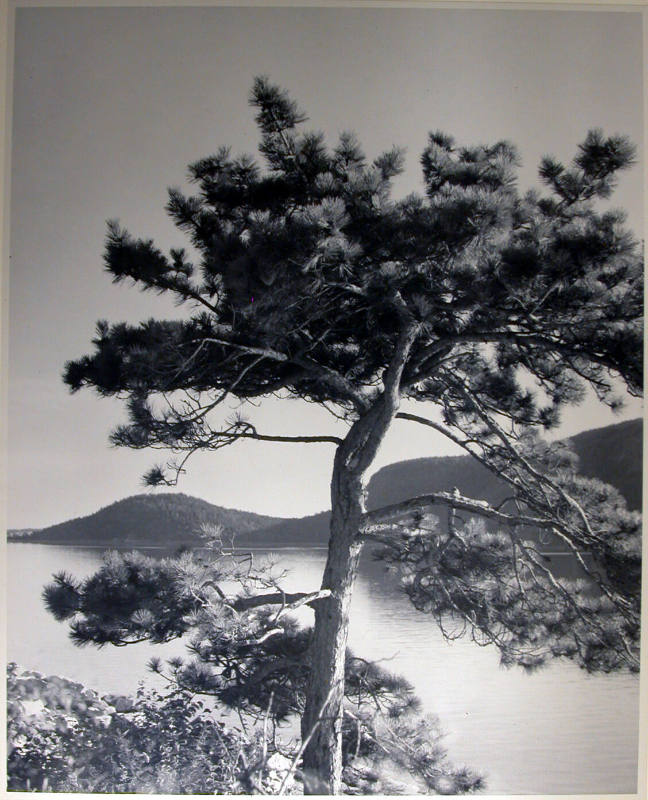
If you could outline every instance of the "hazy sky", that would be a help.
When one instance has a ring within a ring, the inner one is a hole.
[[[354,129],[371,157],[395,143],[408,147],[408,170],[397,185],[399,194],[419,189],[419,157],[429,129],[441,128],[467,144],[507,138],[518,144],[524,163],[519,182],[524,189],[534,184],[538,159],[548,151],[568,160],[590,127],[625,133],[642,143],[642,22],[640,13],[341,8],[21,8],[16,15],[11,215],[8,526],[43,526],[86,513],[141,490],[140,476],[159,454],[112,449],[106,444],[109,430],[122,416],[119,403],[84,392],[70,397],[60,378],[64,362],[87,352],[97,318],[134,321],[151,316],[175,316],[179,313],[166,298],[142,294],[127,285],[113,286],[101,267],[105,220],[118,217],[134,234],[155,238],[163,247],[185,244],[163,213],[168,185],[183,185],[187,164],[227,143],[237,151],[254,152],[258,138],[247,99],[253,76],[263,73],[285,86],[308,112],[313,126],[335,139],[341,130]],[[299,516],[327,508],[332,445],[274,445],[246,442],[193,460],[179,490],[222,505],[278,515]],[[273,433],[328,432],[337,426],[327,413],[299,403],[274,401],[252,410],[259,431]],[[452,452],[443,441],[418,427],[397,421],[380,454],[377,467],[399,459]],[[637,232],[642,228],[642,168],[624,175],[613,203],[629,210],[629,223]],[[565,415],[565,434],[615,421],[608,413],[589,404]],[[638,417],[641,407],[634,402],[621,418]]]

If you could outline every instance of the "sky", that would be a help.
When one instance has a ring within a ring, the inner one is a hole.
[[[398,8],[35,8],[16,11],[10,211],[8,434],[8,527],[41,527],[92,512],[116,500],[142,491],[141,474],[160,458],[157,453],[110,448],[109,430],[124,417],[119,401],[100,399],[88,391],[71,396],[60,379],[65,361],[87,353],[97,319],[134,322],[151,317],[177,317],[180,312],[166,297],[140,293],[128,284],[113,285],[101,266],[106,219],[118,219],[137,236],[152,237],[163,248],[185,244],[163,211],[168,186],[186,187],[186,165],[228,143],[235,152],[256,152],[258,135],[247,99],[254,75],[266,74],[289,90],[310,116],[310,125],[334,141],[342,130],[355,130],[370,157],[396,144],[407,147],[407,169],[395,185],[398,195],[421,189],[419,159],[429,129],[443,129],[465,145],[509,138],[521,152],[520,187],[535,186],[538,160],[547,152],[568,160],[590,127],[623,133],[642,143],[642,19],[637,12]],[[333,446],[245,443],[192,459],[178,489],[217,504],[279,516],[301,516],[327,508]],[[339,423],[321,409],[295,401],[270,401],[247,411],[261,433],[344,433]],[[405,422],[395,422],[374,468],[402,459],[456,453],[437,435]],[[591,400],[565,414],[560,436],[641,415],[641,406],[634,400],[616,417]],[[643,226],[641,150],[637,167],[622,176],[612,204],[627,209],[629,226],[639,233]]]

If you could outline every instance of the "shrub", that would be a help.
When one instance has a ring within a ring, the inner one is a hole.
[[[262,763],[261,743],[257,737],[249,737],[214,717],[215,713],[187,692],[176,690],[167,694],[140,687],[135,698],[103,697],[79,684],[57,676],[46,677],[36,672],[21,672],[14,663],[8,667],[8,790],[13,791],[182,793],[203,794],[248,792],[255,765]]]

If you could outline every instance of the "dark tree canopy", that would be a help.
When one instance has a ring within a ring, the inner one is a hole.
[[[197,308],[190,320],[98,327],[95,354],[68,364],[65,378],[73,390],[89,384],[105,395],[126,392],[132,399],[133,424],[116,434],[128,445],[215,443],[201,416],[188,414],[183,407],[159,420],[145,412],[144,399],[153,392],[210,392],[212,404],[224,392],[251,399],[284,389],[295,397],[334,404],[350,414],[368,408],[391,360],[404,317],[418,325],[399,388],[402,395],[442,404],[448,421],[469,414],[462,391],[469,391],[521,424],[555,425],[559,406],[579,398],[584,379],[596,387],[602,399],[613,402],[612,373],[623,375],[631,392],[641,391],[642,262],[638,249],[619,212],[597,211],[596,200],[609,195],[617,172],[632,163],[632,148],[625,139],[590,131],[570,167],[545,158],[539,173],[549,192],[520,195],[514,182],[517,155],[512,144],[461,148],[441,132],[431,134],[422,159],[426,193],[395,200],[390,197],[390,181],[402,170],[403,154],[396,149],[368,162],[354,136],[346,133],[331,151],[320,134],[299,132],[305,117],[286,95],[263,79],[257,79],[252,94],[268,169],[265,173],[250,156],[233,157],[227,148],[190,166],[190,175],[200,192],[191,198],[171,189],[167,209],[180,230],[189,237],[197,264],[180,248],[165,256],[151,241],[136,239],[115,223],[110,224],[104,263],[116,281],[132,278],[141,288],[168,292]],[[532,394],[526,376],[539,380],[544,392]]]
[[[579,403],[589,388],[612,409],[621,405],[623,390],[639,396],[643,383],[643,253],[624,223],[624,213],[604,208],[620,171],[632,165],[634,149],[624,137],[590,130],[570,165],[545,157],[538,173],[544,189],[521,193],[516,186],[517,151],[509,142],[463,147],[441,132],[432,132],[421,158],[424,193],[392,198],[392,180],[402,171],[404,155],[397,147],[369,161],[353,134],[345,133],[332,148],[320,133],[303,132],[304,114],[283,90],[258,77],[251,92],[266,168],[225,148],[189,167],[196,195],[170,190],[167,210],[191,246],[164,254],[151,240],[136,239],[114,222],[109,225],[104,264],[115,281],[130,279],[142,289],[168,293],[189,309],[182,319],[129,325],[99,322],[92,354],[66,365],[65,380],[74,392],[84,386],[126,399],[130,418],[112,434],[115,445],[168,449],[181,455],[178,461],[151,469],[145,480],[152,485],[175,482],[191,453],[227,446],[242,438],[337,445],[333,468],[331,538],[321,594],[308,601],[316,611],[312,638],[300,639],[308,669],[302,732],[310,742],[303,761],[322,778],[315,788],[333,794],[339,787],[345,650],[350,597],[363,542],[380,543],[384,560],[399,568],[406,591],[417,608],[434,615],[448,637],[469,633],[478,643],[498,645],[504,663],[534,668],[557,656],[574,659],[587,670],[638,669],[641,552],[639,519],[612,488],[578,475],[576,460],[568,448],[546,444],[539,434],[559,426],[561,408]],[[437,492],[371,511],[365,509],[366,474],[387,431],[395,418],[430,426],[502,478],[511,491],[498,507],[457,492]],[[273,394],[320,404],[349,424],[347,436],[275,436],[238,414],[224,423],[217,412],[229,397],[253,401]],[[541,555],[533,531],[550,534],[580,564],[582,579],[573,582],[557,575]],[[92,586],[83,590],[85,622],[74,635],[99,644],[130,634],[120,621],[100,617],[92,628]],[[148,618],[143,635],[156,641],[175,634],[175,621],[150,609],[158,628]],[[420,400],[433,417],[398,411],[402,399]],[[53,598],[78,589],[63,580]]]

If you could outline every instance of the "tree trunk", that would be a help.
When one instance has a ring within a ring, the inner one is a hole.
[[[328,557],[321,587],[331,590],[331,595],[317,603],[313,639],[311,646],[311,671],[305,712],[302,719],[302,741],[310,737],[303,756],[304,790],[306,794],[339,794],[341,789],[342,754],[341,742],[345,665],[350,603],[362,545],[357,539],[360,515],[364,512],[364,487],[361,478],[355,475],[336,458],[332,484],[332,513]]]
[[[302,718],[302,741],[306,743],[303,756],[304,794],[339,794],[341,790],[342,752],[341,742],[345,676],[345,659],[351,598],[362,545],[358,537],[362,515],[365,511],[365,476],[374,459],[398,408],[400,400],[399,384],[410,348],[418,332],[418,324],[409,320],[400,333],[390,365],[383,374],[384,391],[354,424],[336,452],[331,487],[332,511],[327,562],[321,588],[330,590],[330,595],[316,604],[313,639],[310,650],[311,667],[304,714]]]

